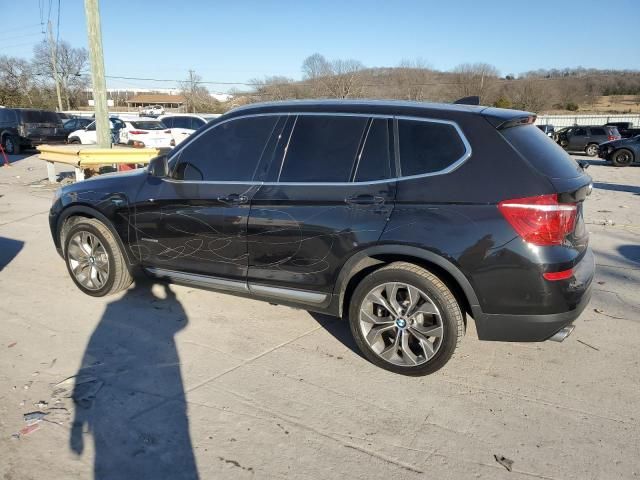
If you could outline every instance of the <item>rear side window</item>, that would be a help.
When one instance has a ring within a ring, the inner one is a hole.
[[[169,128],[173,128],[174,126],[174,117],[168,117],[161,119],[162,123],[167,127]]]
[[[296,119],[284,158],[279,177],[279,182],[345,182],[349,181],[359,147],[367,124],[367,119],[363,117],[301,115]]]
[[[22,110],[20,114],[21,118],[24,123],[47,123],[62,124],[61,120],[57,113],[48,111],[28,110]]]
[[[573,178],[582,175],[582,171],[578,164],[558,145],[533,125],[511,127],[500,132],[506,140],[531,164],[539,171],[543,174],[551,178]]]
[[[449,124],[424,121],[404,120],[399,120],[398,124],[401,170],[401,176],[410,176],[438,172],[447,168],[461,158],[466,152],[465,146],[455,127]]]
[[[606,132],[604,128],[591,128],[591,135],[598,135],[602,136],[606,135]]]
[[[131,124],[135,129],[148,130],[162,130],[166,128],[164,124],[158,121],[132,121]]]
[[[385,119],[373,119],[365,135],[364,145],[361,153],[356,161],[354,181],[361,182],[380,180],[386,179],[390,177],[390,153],[389,130],[389,121]]]
[[[274,116],[244,118],[228,121],[208,130],[188,145],[179,154],[179,162],[174,175],[176,179],[199,181],[249,181],[253,179],[256,168],[279,117]]]

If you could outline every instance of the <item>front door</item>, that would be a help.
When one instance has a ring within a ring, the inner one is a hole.
[[[571,135],[569,138],[569,150],[580,150],[584,149],[588,142],[589,138],[587,128],[578,127],[573,130]]]
[[[339,270],[350,255],[377,242],[391,213],[395,194],[395,180],[391,180],[391,121],[383,118],[372,119],[365,116],[302,115],[291,118],[289,127],[284,131],[281,152],[276,154],[268,180],[253,198],[248,233],[249,269],[249,286],[271,285],[293,289],[320,292],[328,295],[332,292]]]
[[[278,120],[276,116],[233,119],[219,122],[186,143],[171,158],[171,178],[149,177],[139,193],[136,201],[133,223],[136,233],[136,245],[131,249],[137,251],[144,267],[239,280],[245,281],[248,264],[246,233],[251,201],[261,184],[256,179],[256,172],[262,152]]]

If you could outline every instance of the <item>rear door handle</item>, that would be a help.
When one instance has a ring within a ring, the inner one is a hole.
[[[248,197],[244,195],[234,194],[230,194],[226,196],[221,196],[217,197],[217,200],[223,203],[230,204],[244,204],[248,203]]]
[[[379,205],[385,203],[385,197],[378,195],[363,194],[359,195],[348,196],[344,199],[347,204],[358,205]]]

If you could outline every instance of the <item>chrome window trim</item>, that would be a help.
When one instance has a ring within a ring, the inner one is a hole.
[[[387,179],[361,182],[279,182],[237,181],[177,180],[169,177],[164,179],[172,182],[183,183],[263,185],[270,186],[276,185],[289,186],[327,186],[370,185],[417,179],[449,174],[464,164],[472,155],[471,146],[459,125],[455,121],[405,115],[374,114],[325,111],[321,112],[276,112],[258,113],[235,116],[216,123],[196,135],[191,135],[187,140],[182,142],[180,149],[174,149],[169,160],[178,155],[194,141],[212,129],[231,121],[254,117],[273,116],[311,115],[316,116],[351,116],[383,119],[420,121],[430,123],[448,124],[454,127],[466,150],[461,157],[444,169],[438,171],[408,176],[393,176]],[[399,141],[397,129],[394,124],[394,141]],[[395,154],[398,160],[399,154]],[[292,138],[290,134],[288,141]]]

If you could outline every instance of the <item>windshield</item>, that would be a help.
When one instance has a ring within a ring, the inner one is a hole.
[[[167,128],[162,122],[158,121],[132,121],[131,124],[134,128],[144,130],[162,130]]]
[[[28,110],[21,110],[20,113],[21,118],[24,123],[51,123],[60,124],[61,120],[57,113],[48,111]]]

